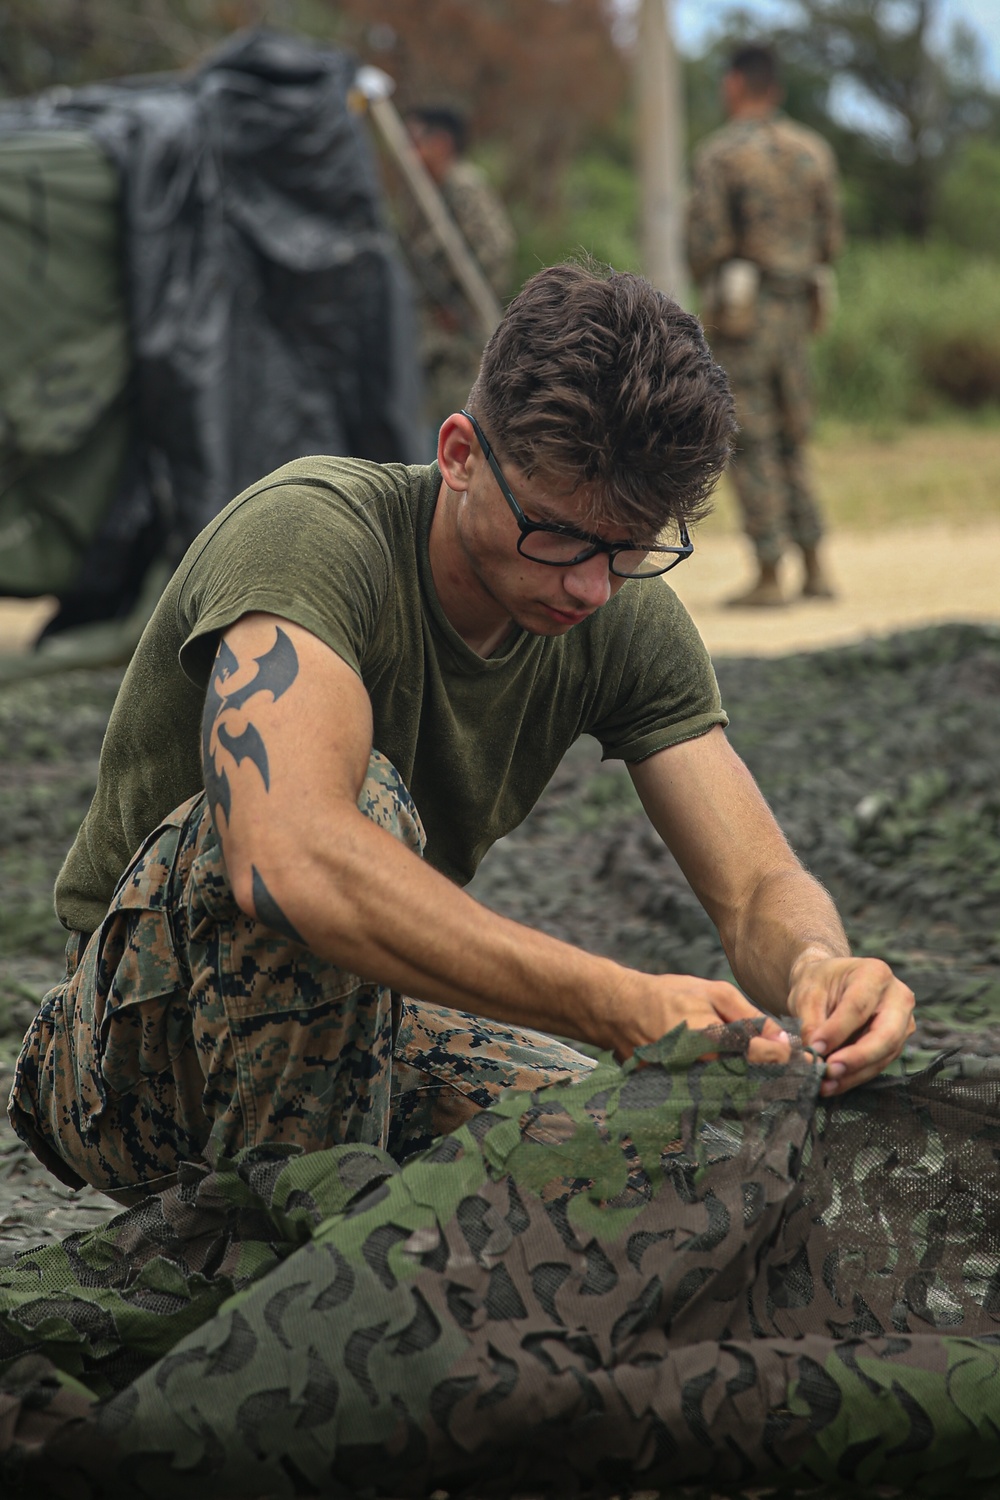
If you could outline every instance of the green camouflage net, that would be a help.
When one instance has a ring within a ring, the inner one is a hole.
[[[0,1279],[0,1490],[5,1496],[270,1497],[321,1495],[612,1495],[688,1485],[687,1494],[771,1493],[934,1496],[996,1494],[1000,1478],[1000,1186],[1000,1061],[956,1056],[908,1077],[903,1069],[833,1102],[818,1098],[819,1068],[799,1049],[786,1069],[747,1063],[748,1028],[728,1027],[707,1039],[682,1027],[623,1067],[604,1061],[586,1081],[513,1096],[401,1167],[376,1150],[346,1147],[302,1157],[249,1153],[212,1171],[189,1169],[175,1189],[93,1231],[22,1256]]]
[[[747,1067],[738,1030],[719,1038],[717,1060],[699,1061],[705,1043],[676,1033],[633,1068],[604,1067],[582,1085],[515,1099],[401,1168],[374,1151],[346,1148],[305,1157],[253,1156],[186,1173],[176,1189],[100,1229],[23,1255],[0,1278],[0,1497],[143,1497],[416,1496],[447,1488],[452,1497],[695,1496],[997,1496],[1000,1492],[1000,1213],[996,1202],[1000,1052],[1000,806],[995,762],[1000,722],[1000,633],[993,627],[951,625],[805,656],[718,663],[733,734],[799,853],[834,893],[857,949],[886,956],[916,991],[921,1055],[956,1044],[962,1051],[922,1073],[910,1068],[828,1104],[804,1055],[784,1072]],[[535,814],[491,855],[475,893],[508,914],[640,967],[727,976],[726,962],[706,916],[641,814],[624,770],[570,756]],[[0,692],[0,749],[11,774],[0,786],[0,1041],[11,1058],[42,991],[58,977],[62,936],[51,920],[51,880],[92,792],[94,766],[117,675],[74,673]],[[108,1204],[95,1193],[62,1202],[17,1146],[0,1144],[0,1252],[95,1220]]]

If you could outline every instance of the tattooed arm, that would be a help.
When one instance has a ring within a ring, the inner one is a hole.
[[[225,633],[214,664],[206,699],[203,738],[206,791],[236,899],[243,910],[347,970],[424,1000],[595,1042],[623,1056],[684,1020],[696,1027],[760,1014],[733,986],[682,975],[647,976],[573,947],[486,910],[359,811],[357,803],[372,748],[372,706],[358,676],[309,631],[272,615],[247,615]],[[761,1055],[787,1055],[780,1043],[757,1041]]]

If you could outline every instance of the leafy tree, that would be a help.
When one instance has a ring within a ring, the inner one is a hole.
[[[556,206],[567,165],[590,132],[613,123],[627,86],[627,65],[612,40],[610,0],[375,0],[2,0],[0,7],[0,95],[26,95],[51,87],[189,66],[222,38],[241,27],[268,24],[350,47],[362,60],[382,66],[398,84],[397,103],[446,102],[466,112],[481,143],[491,144],[509,191],[526,198],[535,212]]]
[[[458,108],[468,116],[478,139],[502,144],[502,168],[507,192],[528,198],[534,211],[548,212],[559,204],[563,174],[584,140],[596,130],[612,126],[627,86],[627,65],[612,39],[609,0],[431,0],[339,0],[343,37],[365,59],[382,67],[397,81],[399,105],[435,102]]]
[[[974,137],[960,147],[953,164],[941,183],[936,220],[936,226],[945,238],[966,249],[995,256],[1000,250],[1000,142]]]
[[[112,77],[173,69],[191,63],[206,47],[236,27],[257,20],[260,7],[251,0],[5,0],[0,7],[0,94],[22,96],[55,86],[72,86]]]
[[[991,109],[981,77],[974,38],[967,30],[954,33],[951,47],[942,54],[932,50],[931,39],[941,0],[797,0],[801,23],[785,33],[784,42],[790,57],[809,67],[825,69],[830,78],[850,81],[862,100],[882,114],[884,125],[868,133],[881,157],[895,162],[901,194],[901,228],[916,237],[926,236],[933,222],[939,183],[957,143],[989,120]]]
[[[723,31],[702,63],[701,95],[703,100],[705,64],[718,68],[733,41],[751,36],[773,43],[783,63],[790,113],[821,130],[833,144],[847,180],[849,213],[855,228],[872,233],[901,232],[920,238],[933,227],[940,185],[958,148],[972,134],[997,134],[1000,103],[984,81],[980,49],[974,33],[961,26],[954,28],[948,45],[941,51],[932,46],[942,0],[791,0],[796,9],[787,24],[767,29],[737,9],[728,14]]]

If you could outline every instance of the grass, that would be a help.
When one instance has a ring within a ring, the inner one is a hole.
[[[987,520],[1000,520],[1000,421],[969,417],[942,420],[922,425],[899,425],[884,435],[834,419],[821,425],[810,452],[818,492],[831,528],[873,529],[900,524],[916,524],[944,520],[953,525],[972,525]],[[718,492],[715,512],[702,529],[706,531],[740,531],[734,494],[726,479]]]

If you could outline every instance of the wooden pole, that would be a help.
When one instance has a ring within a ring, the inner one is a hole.
[[[389,97],[394,85],[390,77],[376,68],[366,67],[358,70],[357,85],[366,102],[367,109],[401,171],[420,208],[436,236],[480,324],[485,341],[492,334],[502,315],[502,306],[475,259],[433,180],[411,142],[402,118]]]
[[[690,294],[683,235],[685,199],[683,156],[684,130],[682,78],[672,30],[669,0],[640,0],[636,63],[636,81],[638,100],[638,150],[641,197],[641,254],[644,274],[658,287],[688,306]]]

